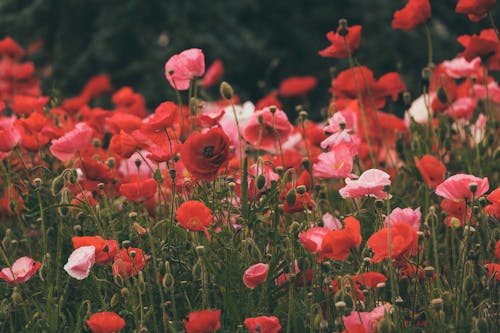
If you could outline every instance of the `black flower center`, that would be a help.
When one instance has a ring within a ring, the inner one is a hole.
[[[210,158],[214,156],[214,146],[205,146],[202,153],[205,158]]]

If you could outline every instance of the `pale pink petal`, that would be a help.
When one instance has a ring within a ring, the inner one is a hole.
[[[95,246],[84,246],[74,250],[68,259],[68,262],[64,266],[64,270],[72,277],[76,279],[81,280],[87,278],[93,265],[95,261]]]

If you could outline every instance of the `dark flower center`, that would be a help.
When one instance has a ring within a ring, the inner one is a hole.
[[[205,158],[210,158],[214,156],[214,146],[205,146],[202,153]]]

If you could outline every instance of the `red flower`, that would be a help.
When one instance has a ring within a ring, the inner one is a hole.
[[[121,130],[119,134],[116,134],[112,136],[109,146],[109,151],[117,154],[125,158],[129,158],[136,151],[138,144],[137,140],[131,135],[122,130]]]
[[[301,96],[305,95],[316,87],[317,83],[317,79],[312,76],[304,76],[300,77],[290,77],[284,80],[280,83],[279,90],[279,95],[286,97]]]
[[[256,107],[255,105],[255,110],[260,110],[266,108],[264,107],[274,106],[278,108],[278,109],[282,109],[282,103],[278,100],[277,95],[277,93],[274,91],[265,96],[257,102]]]
[[[9,152],[21,141],[22,137],[20,132],[17,127],[12,124],[14,118],[11,117],[12,121],[8,120],[5,123],[2,118],[0,121],[0,152]]]
[[[41,262],[36,262],[31,258],[26,256],[20,258],[15,261],[11,267],[7,268],[3,268],[0,272],[0,279],[4,279],[8,284],[18,283],[22,283],[30,279],[38,270],[41,266]]]
[[[112,272],[113,276],[120,275],[123,279],[131,277],[137,275],[139,271],[143,269],[148,258],[143,253],[141,249],[129,247],[128,249],[122,248],[121,251],[114,259],[112,266]]]
[[[263,109],[255,112],[247,123],[242,132],[243,137],[254,146],[261,149],[273,150],[278,139],[278,134],[282,143],[286,141],[293,129],[293,127],[289,121],[285,112],[274,107],[274,114],[271,110],[273,107],[266,107]]]
[[[487,16],[489,11],[494,8],[496,4],[496,0],[459,0],[456,6],[456,13],[463,14],[467,14],[470,20],[474,22],[478,22]]]
[[[196,178],[209,181],[215,179],[220,168],[229,161],[229,152],[230,140],[221,128],[214,128],[205,133],[194,132],[188,137],[183,146],[181,152],[181,157],[187,170]]]
[[[399,29],[407,32],[424,23],[430,18],[431,14],[431,8],[429,0],[409,0],[404,8],[395,12],[392,23],[392,29]]]
[[[115,112],[111,116],[106,118],[105,121],[108,128],[111,133],[118,133],[122,130],[128,133],[130,133],[137,129],[139,129],[142,125],[142,118],[133,114],[130,114],[122,112]]]
[[[216,311],[208,310],[203,310],[198,312],[191,312],[188,317],[188,319],[183,321],[187,333],[210,333],[220,329],[220,320],[221,310],[214,310]]]
[[[499,260],[500,260],[500,240],[498,241],[497,242],[495,248],[495,258]]]
[[[356,25],[351,27],[347,27],[347,35],[345,36],[349,50],[347,49],[345,44],[344,37],[339,34],[341,27],[339,26],[336,32],[331,31],[327,33],[326,38],[333,44],[322,50],[319,52],[320,56],[325,57],[342,58],[346,58],[348,55],[348,51],[353,54],[360,46],[362,27],[361,25]]]
[[[75,249],[85,246],[95,246],[95,262],[98,264],[105,264],[111,261],[118,253],[118,244],[116,240],[106,240],[99,236],[86,236],[78,237],[74,236],[76,237],[72,237],[72,242]]]
[[[25,54],[24,50],[20,47],[21,46],[10,37],[6,36],[8,37],[6,37],[0,41],[0,55],[4,55],[11,58],[15,59],[22,58]]]
[[[387,277],[384,275],[380,273],[376,272],[366,272],[358,275],[355,279],[360,284],[365,286],[370,289],[376,288],[379,283],[383,283],[387,281]]]
[[[243,282],[248,288],[253,289],[258,285],[266,281],[269,270],[269,264],[258,263],[258,264],[253,265],[246,270],[243,276]]]
[[[426,184],[432,188],[436,188],[439,184],[443,182],[446,171],[446,167],[444,165],[440,160],[435,157],[431,155],[424,155],[420,160],[415,156],[414,158],[415,164],[423,179]]]
[[[97,181],[104,183],[109,183],[115,178],[111,170],[108,166],[93,159],[89,158],[82,159],[82,170],[85,176],[88,180]]]
[[[14,95],[13,101],[10,105],[11,109],[18,115],[28,115],[36,111],[41,111],[48,102],[49,101],[49,97],[42,96],[38,97],[21,95]]]
[[[202,84],[204,88],[208,88],[216,84],[221,78],[224,72],[224,69],[223,64],[221,60],[215,60],[210,66],[207,70],[203,78],[202,83]]]
[[[307,208],[308,209],[313,209],[315,205],[311,199],[310,195],[307,191],[305,193],[301,195],[297,193],[296,201],[292,204],[294,205],[289,205],[288,200],[284,200],[283,212],[287,214],[290,214],[302,212]],[[284,197],[283,194],[281,198],[282,200],[286,198],[286,192]]]
[[[93,333],[108,333],[117,332],[121,330],[125,327],[125,320],[115,313],[113,312],[99,312],[92,315],[86,322],[87,325]]]
[[[120,194],[124,196],[129,200],[137,203],[149,200],[149,199],[153,198],[156,193],[157,187],[157,182],[151,178],[146,179],[120,185]]]
[[[112,88],[110,79],[109,75],[105,74],[99,74],[89,79],[84,88],[81,95],[86,97],[87,99],[91,99],[102,95],[111,92]]]
[[[497,188],[497,189],[493,191],[487,196],[486,197],[492,204],[489,205],[484,208],[484,210],[486,213],[495,217],[500,220],[500,188]],[[500,247],[499,250],[500,252]]]
[[[245,319],[244,324],[247,329],[249,333],[276,333],[280,331],[282,327],[281,328],[280,322],[278,318],[273,316],[260,316],[258,317],[254,317]]]
[[[416,230],[406,223],[402,222],[396,222],[390,226],[391,230],[390,235],[390,245],[389,244],[389,239],[388,226],[375,233],[368,239],[367,244],[375,254],[371,261],[374,262],[379,262],[389,257],[389,245],[391,249],[391,254],[392,258],[409,255],[416,250],[418,242],[418,236]]]
[[[203,203],[195,200],[185,202],[180,205],[176,212],[176,218],[180,226],[190,231],[204,231],[208,239],[209,237],[207,227],[213,223],[213,217],[209,208]]]
[[[464,57],[470,63],[475,57],[481,57],[483,60],[497,53],[499,48],[500,44],[494,29],[483,29],[479,35],[462,35],[457,38],[458,42],[465,48],[464,52],[459,55]]]
[[[326,258],[338,260],[345,260],[350,255],[351,249],[356,248],[361,244],[362,238],[360,231],[360,222],[355,218],[350,216],[344,219],[345,228],[340,230],[334,230],[329,232],[323,237],[320,251],[322,259]]]
[[[492,263],[490,263],[486,265],[486,266],[488,270],[488,273],[491,278],[495,278],[496,282],[500,282],[500,264]]]
[[[162,103],[156,107],[155,111],[145,122],[141,128],[146,131],[157,132],[165,132],[167,128],[172,127],[176,118],[178,113],[178,109],[176,104],[172,102],[168,101]]]

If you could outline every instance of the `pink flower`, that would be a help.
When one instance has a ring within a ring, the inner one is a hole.
[[[356,112],[349,108],[335,112],[328,120],[329,125],[323,128],[325,132],[333,133],[340,132],[343,128],[347,131],[356,131],[357,121],[357,117]]]
[[[26,256],[18,259],[13,263],[12,267],[8,268],[3,268],[0,272],[0,278],[5,280],[9,284],[18,283],[22,283],[28,280],[37,272],[41,265],[41,262],[36,262],[31,258]]]
[[[487,192],[489,188],[488,178],[479,178],[472,175],[464,174],[457,174],[448,178],[436,188],[436,194],[447,199],[455,201],[470,200],[473,196],[477,198]],[[470,188],[474,183],[477,187],[477,190],[473,194]]]
[[[0,152],[10,152],[21,140],[21,134],[19,130],[14,125],[15,117],[5,118],[7,117],[0,117]]]
[[[349,332],[351,332],[376,333],[377,325],[380,320],[384,318],[385,313],[391,311],[391,305],[387,303],[384,305],[378,306],[370,312],[358,312],[354,311],[348,316],[343,317],[344,324],[346,328]]]
[[[248,268],[245,272],[243,276],[243,282],[248,288],[253,289],[258,285],[266,281],[269,270],[269,264],[258,263]]]
[[[85,123],[78,123],[72,131],[68,132],[58,139],[52,140],[52,144],[50,148],[51,153],[57,158],[62,161],[65,162],[71,159],[76,152],[88,145],[91,141],[93,133],[93,129]]]
[[[329,149],[336,146],[344,144],[352,147],[353,154],[357,154],[360,142],[359,138],[355,135],[351,135],[348,130],[342,130],[331,135],[324,140],[320,144],[321,149]]]
[[[321,246],[324,236],[330,232],[330,229],[323,227],[314,227],[304,232],[299,233],[298,237],[300,241],[305,248],[309,250],[313,253],[317,253],[321,250]]]
[[[265,108],[254,113],[244,128],[243,127],[242,137],[256,147],[267,150],[274,150],[275,144],[278,144],[278,136],[282,143],[287,140],[293,129],[293,127],[289,121],[285,112],[276,108],[274,114],[271,111],[271,107],[265,107]]]
[[[387,224],[390,220],[391,225],[397,222],[403,222],[408,224],[417,231],[420,230],[421,220],[421,215],[420,206],[414,210],[411,208],[405,208],[403,209],[399,208],[395,208],[391,213],[384,221],[384,225],[387,226]]]
[[[258,316],[260,317],[246,318],[244,324],[247,329],[249,333],[276,333],[280,331],[282,327],[281,328],[280,322],[278,318],[273,316]]]
[[[447,108],[445,112],[450,118],[457,119],[463,119],[470,120],[472,117],[475,109],[477,105],[477,100],[469,97],[461,97],[456,100]]]
[[[205,62],[204,55],[201,49],[193,48],[184,51],[171,57],[165,64],[165,75],[171,86],[178,90],[188,90],[190,83],[190,81],[196,77],[201,77],[205,71]]]
[[[441,64],[446,74],[452,78],[457,79],[463,78],[478,73],[481,69],[481,61],[480,57],[475,57],[470,63],[462,57],[458,57],[449,61],[445,61]]]
[[[499,88],[497,81],[493,81],[489,83],[488,84],[486,89],[484,84],[474,84],[473,89],[475,94],[478,99],[486,99],[487,97],[497,104],[500,104],[500,86]]]
[[[327,179],[334,178],[345,178],[351,176],[351,173],[353,165],[353,156],[352,150],[342,143],[341,145],[334,146],[332,150],[328,152],[320,154],[316,163],[313,164],[313,174],[315,177]]]
[[[379,199],[384,199],[387,197],[387,193],[384,192],[384,186],[392,184],[391,183],[389,174],[377,169],[369,169],[364,172],[357,180],[352,180],[348,177],[345,181],[347,185],[338,191],[343,198],[358,198],[367,195],[369,195]]]
[[[95,260],[95,254],[96,248],[93,246],[84,246],[78,248],[74,250],[68,259],[68,262],[64,266],[64,270],[72,277],[76,279],[81,280],[87,278],[90,273],[90,270],[94,264]]]
[[[342,224],[339,219],[335,218],[334,216],[329,213],[325,213],[322,217],[324,227],[329,229],[330,230],[335,230],[342,229]]]

